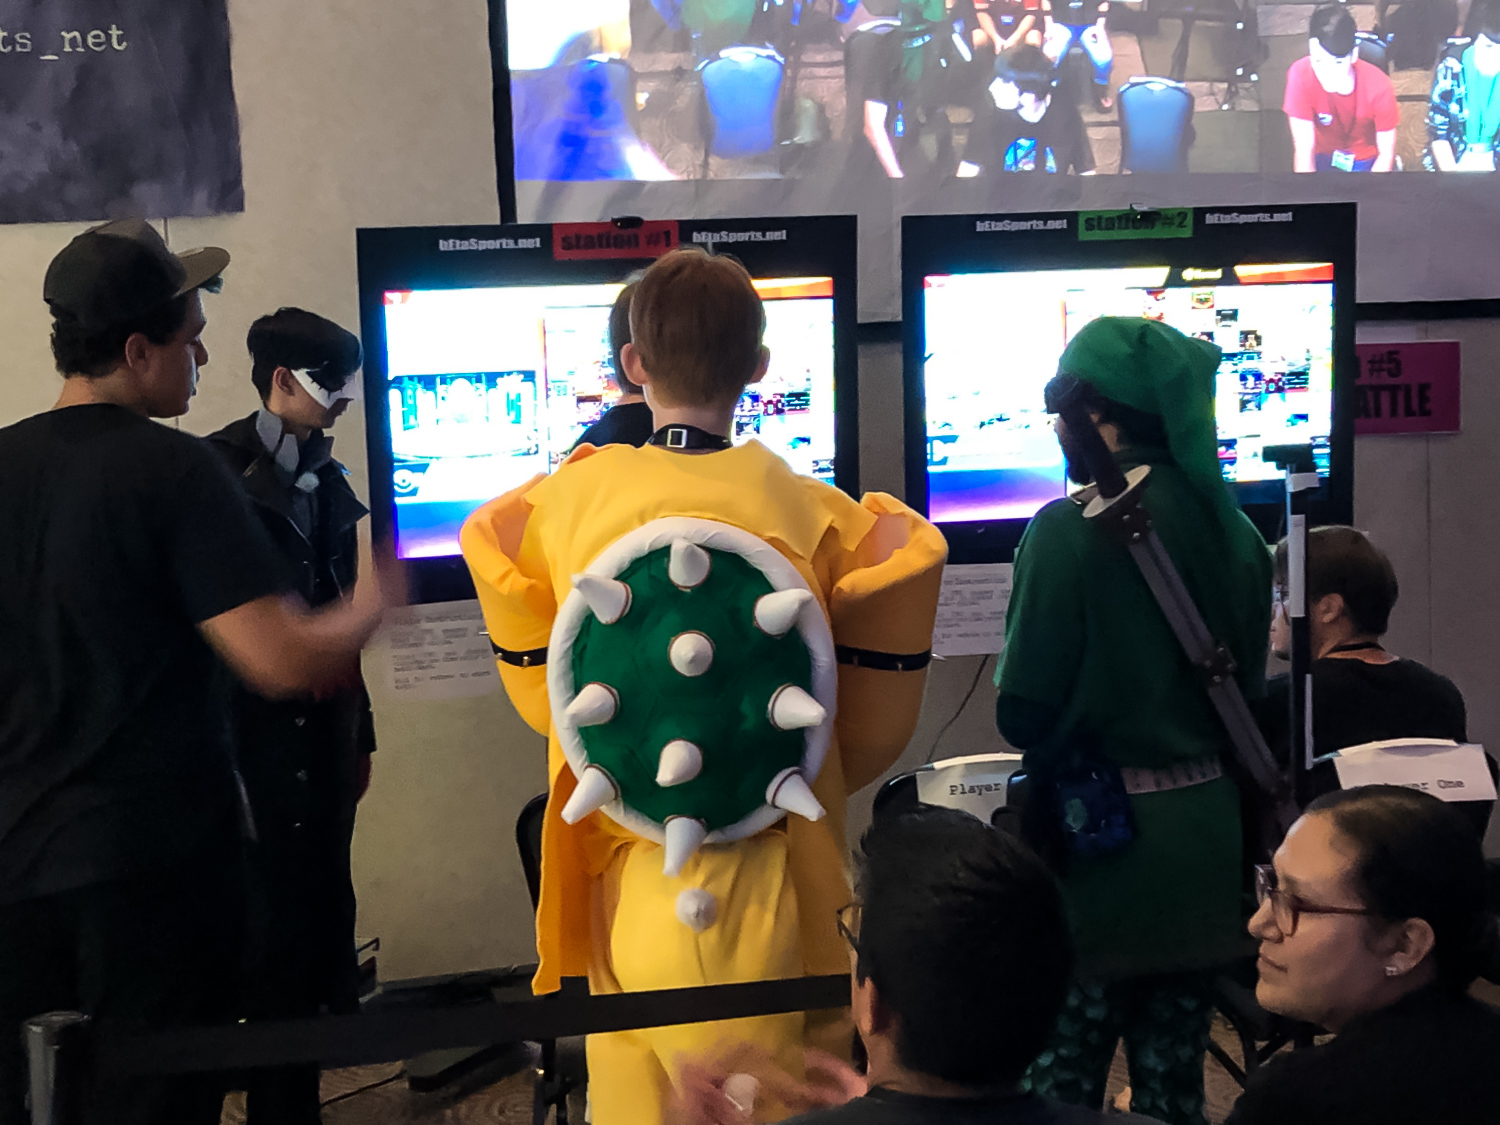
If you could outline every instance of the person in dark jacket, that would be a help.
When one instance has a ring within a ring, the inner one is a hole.
[[[239,757],[255,823],[255,869],[262,948],[250,984],[246,1014],[266,1018],[349,1012],[357,1009],[357,972],[354,949],[355,901],[350,872],[350,850],[356,805],[368,783],[374,732],[367,693],[357,678],[323,697],[274,701],[240,690],[235,707]],[[363,354],[357,337],[321,316],[296,308],[283,308],[254,322],[248,336],[253,382],[263,401],[260,409],[208,438],[237,476],[287,566],[286,582],[314,607],[333,602],[353,588],[358,552],[357,523],[368,511],[353,493],[326,433],[345,410],[357,384]],[[249,1079],[247,1110],[250,1121],[292,1125],[319,1120],[319,1068],[311,1065],[257,1073]]]
[[[623,347],[631,342],[630,315],[631,301],[637,282],[631,280],[619,293],[611,310],[608,329],[611,351],[613,380],[621,394],[614,404],[580,436],[574,446],[587,444],[599,447],[611,444],[626,444],[638,447],[643,446],[655,430],[651,408],[647,404],[641,388],[630,380],[624,370],[621,355]]]

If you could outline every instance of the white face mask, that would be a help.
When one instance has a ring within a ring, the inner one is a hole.
[[[1339,57],[1330,53],[1316,38],[1309,39],[1309,56],[1313,71],[1321,86],[1329,93],[1344,95],[1352,93],[1354,88],[1354,64],[1357,57],[1357,48],[1347,56]]]
[[[310,371],[305,369],[299,370],[293,369],[291,372],[298,382],[309,395],[325,409],[331,408],[335,403],[342,401],[359,401],[362,397],[362,380],[359,372],[352,373],[341,388],[331,391],[318,384],[312,377]]]

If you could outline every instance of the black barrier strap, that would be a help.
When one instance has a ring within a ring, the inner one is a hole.
[[[544,647],[531,650],[511,650],[503,648],[491,640],[492,650],[499,660],[517,667],[526,668],[543,665],[547,662],[548,647]]]
[[[900,654],[840,645],[836,647],[836,660],[841,664],[890,671],[914,671],[927,667],[932,657],[931,649],[917,653]]]
[[[844,1007],[851,999],[848,974],[590,996],[564,992],[461,1005],[396,1007],[366,1013],[292,1021],[270,1021],[157,1031],[119,1023],[100,1023],[95,1030],[96,1073],[107,1076],[147,1076],[224,1071],[317,1062],[327,1067],[365,1065],[396,1061],[432,1051]]]

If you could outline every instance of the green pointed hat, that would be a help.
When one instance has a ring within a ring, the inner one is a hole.
[[[1221,475],[1215,417],[1215,376],[1222,356],[1219,348],[1206,340],[1191,338],[1161,322],[1144,318],[1102,317],[1084,326],[1067,346],[1059,361],[1059,372],[1091,384],[1102,397],[1162,418],[1169,452],[1191,483],[1208,497],[1222,515],[1233,511],[1235,506]]]

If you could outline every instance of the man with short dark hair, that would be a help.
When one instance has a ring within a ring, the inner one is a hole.
[[[976,115],[957,175],[963,179],[985,173],[1019,172],[1092,174],[1095,166],[1090,143],[1079,109],[1065,98],[1054,98],[1054,70],[1041,48],[1023,42],[997,57],[987,103]]]
[[[1344,525],[1315,528],[1308,532],[1306,581],[1313,684],[1313,749],[1318,756],[1366,743],[1402,738],[1467,740],[1465,702],[1454,682],[1413,660],[1397,657],[1381,643],[1400,592],[1397,578],[1388,557],[1360,531]],[[1256,708],[1270,747],[1284,761],[1288,752],[1288,677],[1283,675],[1268,681],[1268,695]],[[1286,660],[1290,645],[1290,631],[1283,601],[1287,584],[1287,544],[1279,543],[1275,558],[1276,606],[1271,635],[1272,653]],[[1340,787],[1331,763],[1317,765],[1299,797],[1305,802]]]
[[[622,289],[611,309],[608,329],[612,362],[612,379],[621,393],[615,403],[581,435],[575,445],[589,444],[600,447],[611,444],[626,444],[639,447],[645,444],[655,429],[652,413],[640,386],[632,382],[625,371],[622,356],[623,347],[631,342],[630,317],[631,301],[638,282],[633,279]]]
[[[234,711],[240,763],[257,829],[252,853],[261,955],[251,977],[246,1014],[263,1018],[287,1018],[357,1011],[358,988],[354,946],[355,899],[350,870],[350,849],[357,804],[368,782],[374,737],[368,697],[356,671],[345,686],[318,698],[272,700],[244,687],[235,692]],[[354,494],[327,434],[358,393],[362,351],[358,337],[323,316],[290,306],[255,320],[247,336],[252,382],[262,399],[261,409],[210,436],[209,441],[238,479],[285,566],[286,583],[314,608],[335,602],[354,586],[358,559],[358,522],[368,511]],[[295,1125],[319,1121],[319,1067],[311,1065],[256,1072],[250,1078],[246,1115],[251,1122]]]
[[[1399,110],[1390,78],[1377,67],[1358,57],[1355,19],[1342,4],[1326,4],[1313,11],[1309,27],[1309,55],[1294,62],[1288,70],[1283,107],[1293,139],[1293,171],[1389,172],[1394,169],[1396,132],[1399,122]]]
[[[17,1028],[28,1017],[60,1008],[145,1024],[200,1023],[230,1016],[242,918],[241,848],[247,821],[231,749],[225,664],[263,694],[315,691],[344,674],[400,589],[399,572],[384,564],[339,607],[313,613],[287,590],[277,558],[231,475],[202,440],[154,422],[186,413],[204,362],[202,288],[212,288],[230,256],[214,248],[174,256],[149,224],[131,219],[93,228],[73,240],[49,265],[43,294],[53,313],[53,352],[65,382],[55,408],[0,431],[0,797],[0,1125],[25,1123],[25,1070]],[[186,1125],[219,1121],[221,1085],[197,1078],[101,1081],[90,1092],[89,1121]]]
[[[1085,1125],[1106,1120],[1098,1111],[1065,1105],[1022,1090],[1022,1077],[1048,1042],[1068,989],[1074,957],[1062,896],[1046,866],[1019,841],[963,812],[924,807],[877,821],[861,840],[855,903],[841,912],[841,926],[851,947],[853,1016],[868,1059],[868,1092],[842,1106],[790,1119],[797,1125]],[[1124,1114],[1109,1120],[1143,1123],[1145,1118]]]

